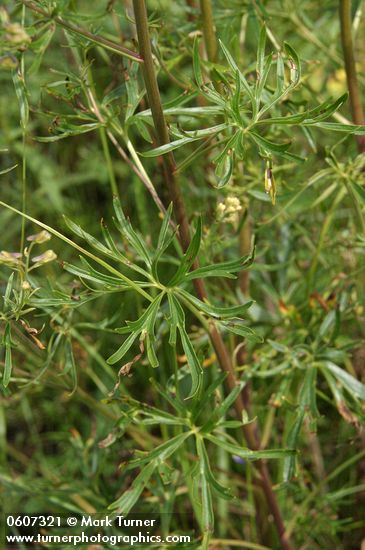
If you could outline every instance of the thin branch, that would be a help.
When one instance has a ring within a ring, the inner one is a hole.
[[[356,70],[353,40],[352,35],[351,0],[340,0],[340,15],[341,37],[347,79],[347,83],[349,92],[352,117],[354,124],[361,125],[365,125],[364,111],[362,106],[360,90]],[[359,152],[365,152],[365,136],[356,136],[358,145]]]
[[[139,54],[122,46],[115,42],[99,35],[94,34],[85,29],[65,20],[61,17],[47,12],[41,8],[35,3],[29,0],[20,0],[21,3],[36,13],[37,13],[46,19],[56,22],[57,24],[71,32],[72,32],[84,37],[95,44],[104,48],[116,54],[130,59],[135,62],[143,64],[143,60]]]
[[[166,210],[156,191],[152,182],[145,171],[130,141],[124,133],[121,133],[120,129],[112,124],[113,129],[119,133],[124,140],[129,151],[134,161],[132,162],[111,131],[108,127],[106,133],[121,157],[130,167],[143,183],[152,197],[156,205],[161,212],[165,214]],[[101,113],[96,101],[90,88],[86,88],[86,92],[91,109],[99,121],[107,127],[107,122]],[[118,196],[118,192],[112,191]]]
[[[204,40],[208,58],[209,61],[214,63],[217,59],[218,48],[213,17],[212,9],[211,0],[200,0],[200,5],[202,20]]]
[[[169,134],[163,112],[159,90],[153,63],[145,0],[133,0],[136,26],[140,52],[144,60],[142,68],[149,102],[156,132],[158,145],[163,145],[169,143]],[[182,246],[185,251],[190,242],[189,224],[181,191],[176,178],[176,167],[174,158],[172,153],[162,157],[164,167],[165,181],[170,193],[179,226],[179,232]],[[279,535],[281,545],[284,550],[290,550],[291,546],[286,536],[284,523],[281,514],[272,486],[266,463],[259,460],[258,467],[260,474],[260,482]],[[223,371],[227,373],[226,384],[230,392],[236,387],[237,381],[231,357],[217,328],[215,323],[211,321],[209,335],[219,363]],[[255,426],[251,423],[243,426],[244,435],[248,445],[252,450],[256,450],[260,447],[255,434]],[[200,299],[205,300],[207,295],[203,279],[195,279],[194,284],[196,292]],[[239,418],[242,418],[242,414],[245,410],[242,395],[238,395],[234,405]]]

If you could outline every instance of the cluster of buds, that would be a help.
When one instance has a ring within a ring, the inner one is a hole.
[[[224,202],[220,202],[217,206],[217,216],[218,220],[222,221],[225,223],[231,223],[235,227],[237,227],[239,222],[239,215],[242,210],[242,206],[239,199],[233,196],[228,196]]]
[[[3,264],[12,267],[16,267],[20,265],[21,265],[22,261],[21,262],[22,255],[21,253],[13,252],[8,252],[4,250],[0,252],[0,264]]]
[[[12,23],[9,18],[9,16],[5,8],[3,6],[0,10],[0,20],[2,29],[2,42],[11,48],[18,49],[16,50],[23,49],[31,42],[31,38],[22,25],[18,23]]]
[[[18,23],[8,23],[4,25],[5,34],[4,38],[6,42],[12,46],[17,47],[24,47],[31,42],[31,37],[27,33],[23,27]]]
[[[0,263],[16,269],[25,269],[26,266],[22,258],[28,258],[32,247],[35,244],[41,244],[50,240],[51,236],[47,231],[44,230],[38,233],[27,237],[27,241],[31,243],[30,247],[24,249],[24,254],[16,252],[8,252],[4,250],[0,252]],[[45,264],[56,259],[58,255],[52,250],[50,249],[39,255],[32,257],[31,260],[34,265],[29,269],[33,269]]]

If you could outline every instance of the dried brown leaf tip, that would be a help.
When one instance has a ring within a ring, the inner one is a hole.
[[[140,352],[134,356],[132,360],[123,365],[119,370],[118,375],[118,380],[111,392],[107,395],[112,398],[119,387],[121,382],[121,376],[128,376],[130,373],[131,368],[136,362],[140,360],[144,352],[144,338],[141,338],[139,348],[140,348]]]
[[[47,348],[44,345],[37,337],[43,329],[39,330],[30,326],[27,322],[22,319],[19,320],[22,326],[33,340],[39,349],[43,350]]]

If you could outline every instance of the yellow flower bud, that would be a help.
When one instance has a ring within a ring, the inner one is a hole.
[[[44,243],[45,242],[51,239],[51,237],[50,233],[45,230],[42,230],[42,231],[36,234],[28,236],[27,239],[27,241],[34,242],[38,244]]]
[[[32,262],[33,262],[37,264],[42,265],[51,261],[56,260],[57,256],[53,250],[47,250],[47,251],[40,255],[32,258]]]

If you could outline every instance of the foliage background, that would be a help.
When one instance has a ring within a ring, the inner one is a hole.
[[[363,207],[364,155],[359,155],[355,136],[334,132],[272,127],[271,140],[293,139],[292,151],[309,159],[302,165],[290,159],[275,159],[273,167],[277,190],[275,206],[265,192],[265,161],[249,146],[227,186],[218,189],[214,167],[207,155],[198,157],[178,176],[192,228],[203,215],[203,237],[199,256],[202,266],[232,260],[250,251],[247,219],[257,242],[255,263],[237,279],[208,279],[209,296],[217,306],[235,306],[249,299],[255,301],[245,316],[248,325],[264,342],[247,341],[243,356],[239,351],[240,337],[224,335],[239,376],[248,383],[250,418],[257,418],[265,448],[298,448],[298,462],[285,481],[285,460],[270,461],[270,468],[283,517],[297,548],[358,548],[364,536],[364,435],[361,427],[364,417],[364,259]],[[162,321],[156,335],[159,368],[153,369],[144,353],[122,381],[113,401],[107,398],[117,381],[118,367],[105,361],[120,346],[121,337],[112,330],[141,315],[146,305],[136,292],[92,291],[62,267],[61,262],[79,265],[76,251],[53,236],[51,245],[39,245],[40,253],[51,247],[59,260],[43,264],[28,279],[37,291],[31,312],[12,316],[12,377],[0,400],[2,496],[8,512],[103,511],[130,486],[137,473],[118,466],[130,459],[135,448],[150,451],[179,433],[175,425],[150,425],[140,412],[143,402],[178,416],[150,380],[155,380],[171,397],[181,372],[181,390],[185,396],[190,383],[183,350],[178,341],[177,355],[168,343],[168,326]],[[91,110],[84,88],[86,80],[96,99],[123,126],[132,86],[135,94],[144,90],[141,74],[129,61],[53,24],[44,26],[30,8],[25,10],[25,37],[22,33],[22,5],[6,1],[2,8],[1,95],[1,169],[16,168],[2,175],[1,201],[22,210],[22,180],[26,185],[26,213],[86,247],[62,219],[63,214],[99,239],[101,217],[113,228],[112,186],[117,186],[123,209],[150,248],[155,247],[162,219],[144,186],[101,129],[81,134],[71,124],[80,124],[80,113],[87,117]],[[212,3],[217,33],[246,74],[254,74],[259,32],[264,21],[268,30],[267,53],[285,41],[294,46],[302,62],[302,80],[288,107],[296,111],[342,95],[347,89],[340,39],[337,2],[284,1],[244,2],[232,0]],[[224,449],[208,444],[208,452],[216,477],[234,492],[235,501],[214,500],[215,528],[210,547],[224,548],[241,539],[274,548],[280,544],[266,514],[255,514],[255,463],[236,460]],[[203,27],[199,12],[182,2],[148,2],[150,25],[163,104],[167,104],[195,85],[192,62],[194,39]],[[55,4],[66,20],[137,49],[130,2],[59,1],[38,3],[46,9]],[[143,502],[166,513],[182,508],[199,514],[200,499],[186,482],[197,459],[197,450],[190,441],[178,455],[166,460],[171,482],[165,485],[156,474],[143,492]],[[204,328],[191,313],[186,313],[189,336],[204,367],[204,388],[221,372]],[[1,207],[1,251],[19,251],[22,218]],[[139,157],[165,205],[169,202],[159,159]],[[130,125],[129,137],[138,153],[154,147],[144,139],[152,127]],[[361,3],[352,3],[358,52],[364,49],[364,23]],[[208,110],[197,123],[183,116],[178,124],[192,130],[217,124]],[[160,274],[164,280],[173,274],[179,252],[169,247]],[[205,422],[226,393],[220,384],[202,416]],[[19,316],[40,331],[41,349],[19,322]],[[24,65],[25,89],[16,95],[13,76]],[[195,151],[195,142],[175,151],[178,164]],[[10,272],[9,265],[1,265],[1,295],[5,294]],[[350,121],[348,101],[331,122]],[[71,128],[75,135],[47,143],[36,137],[55,137]],[[358,56],[359,83],[364,86],[364,57]],[[32,235],[40,228],[26,220],[25,235]],[[108,128],[126,151],[126,143],[112,125]],[[189,104],[206,108],[205,99],[198,95]],[[221,50],[216,70],[228,69]],[[140,94],[138,111],[146,109],[146,97]],[[314,377],[306,385],[308,369],[316,365]],[[5,304],[0,327],[4,334],[7,316]],[[1,362],[5,367],[7,346],[5,335]],[[171,529],[181,530],[178,518],[172,517]],[[235,418],[233,405],[226,412],[227,421]],[[116,396],[131,395],[131,400],[121,403]],[[138,352],[138,344],[129,352],[128,361]],[[204,61],[204,69],[213,72],[213,65]],[[29,120],[24,113],[24,104],[29,103]],[[183,400],[186,410],[195,405]],[[79,119],[66,118],[77,111]],[[19,24],[9,34],[9,24]],[[130,246],[127,255],[136,258]]]

